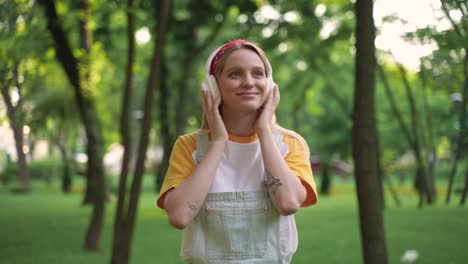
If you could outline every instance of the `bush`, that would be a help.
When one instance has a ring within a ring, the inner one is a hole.
[[[43,180],[49,182],[54,178],[61,177],[63,170],[63,163],[60,159],[54,158],[47,158],[40,160],[34,160],[28,163],[29,176],[31,180]],[[6,166],[4,171],[0,174],[0,178],[3,184],[6,184],[11,181],[17,178],[19,168],[17,162],[12,162]]]
[[[18,174],[18,167],[16,163],[8,163],[8,164],[2,172],[0,172],[0,179],[3,184],[8,184],[11,180],[15,179],[17,174]]]
[[[28,165],[30,176],[32,180],[45,180],[46,182],[50,182],[52,178],[62,177],[63,172],[63,163],[60,159],[54,158],[46,158],[48,159],[35,160],[31,161]]]

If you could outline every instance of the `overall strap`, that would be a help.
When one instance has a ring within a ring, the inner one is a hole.
[[[203,158],[206,154],[208,150],[209,146],[209,141],[208,134],[206,133],[202,134],[196,134],[196,147],[197,145],[195,156],[196,163],[199,164]]]

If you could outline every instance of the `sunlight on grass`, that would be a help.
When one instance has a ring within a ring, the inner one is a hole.
[[[106,211],[106,219],[101,242],[101,253],[87,253],[83,251],[83,239],[88,222],[91,208],[81,206],[81,191],[67,195],[61,194],[57,185],[41,185],[29,194],[13,194],[4,187],[0,188],[0,254],[2,263],[26,264],[33,263],[93,263],[100,264],[109,262],[115,201],[108,205]],[[443,263],[466,263],[466,246],[468,242],[468,210],[455,205],[445,206],[441,195],[437,204],[418,209],[414,191],[404,188],[398,189],[403,206],[399,209],[387,194],[387,208],[384,213],[385,219],[387,243],[390,263],[401,263],[400,259],[409,250],[417,250],[418,256],[414,263],[438,264]],[[300,244],[292,263],[323,263],[327,264],[362,263],[357,203],[353,184],[338,184],[334,188],[331,196],[320,196],[318,205],[302,209],[296,214]],[[155,206],[156,193],[144,192],[139,202],[138,224],[135,230],[132,252],[132,263],[182,263],[178,257],[181,231],[175,229],[170,226],[164,212]]]

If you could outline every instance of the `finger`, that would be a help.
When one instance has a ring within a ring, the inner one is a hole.
[[[269,92],[268,90],[267,103],[267,104],[271,104],[274,103],[274,89],[275,91],[274,87],[272,90],[271,88]]]
[[[216,106],[216,110],[221,104],[221,97],[220,95],[215,99],[214,100],[214,105]],[[213,96],[214,98],[214,95]]]
[[[213,103],[212,101],[211,90],[210,92],[209,90],[205,92],[206,108],[207,112],[208,112],[207,114],[211,117],[213,115],[212,108]]]
[[[209,90],[208,98],[209,104],[208,106],[212,114],[213,114],[217,113],[215,112],[217,108],[217,101],[216,103],[212,92],[210,91]]]
[[[208,109],[207,108],[206,91],[202,90],[201,89],[200,94],[202,108],[202,112],[203,112],[206,117],[208,113],[207,112]]]
[[[276,86],[275,85],[271,92],[270,99],[271,105],[274,109],[276,107],[278,100],[278,94]]]

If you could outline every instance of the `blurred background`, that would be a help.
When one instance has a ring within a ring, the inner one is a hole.
[[[355,82],[357,1],[335,0],[311,1],[237,1],[53,0],[0,0],[0,175],[0,263],[179,263],[180,231],[169,226],[164,212],[155,205],[173,144],[179,135],[195,131],[200,127],[201,109],[198,94],[203,77],[205,60],[214,49],[231,39],[244,38],[258,43],[265,51],[273,67],[274,78],[280,89],[281,99],[277,112],[279,124],[303,135],[311,151],[311,164],[319,193],[319,204],[297,212],[300,244],[293,263],[363,263],[364,241],[359,234],[366,228],[359,216],[353,148],[367,147],[352,142],[353,108],[357,99]],[[465,204],[468,187],[467,95],[468,91],[468,2],[461,0],[374,0],[372,25],[375,29],[375,64],[368,74],[375,79],[375,93],[369,103],[377,133],[372,137],[374,172],[367,198],[383,212],[382,232],[388,254],[388,263],[467,263],[468,215]]]

